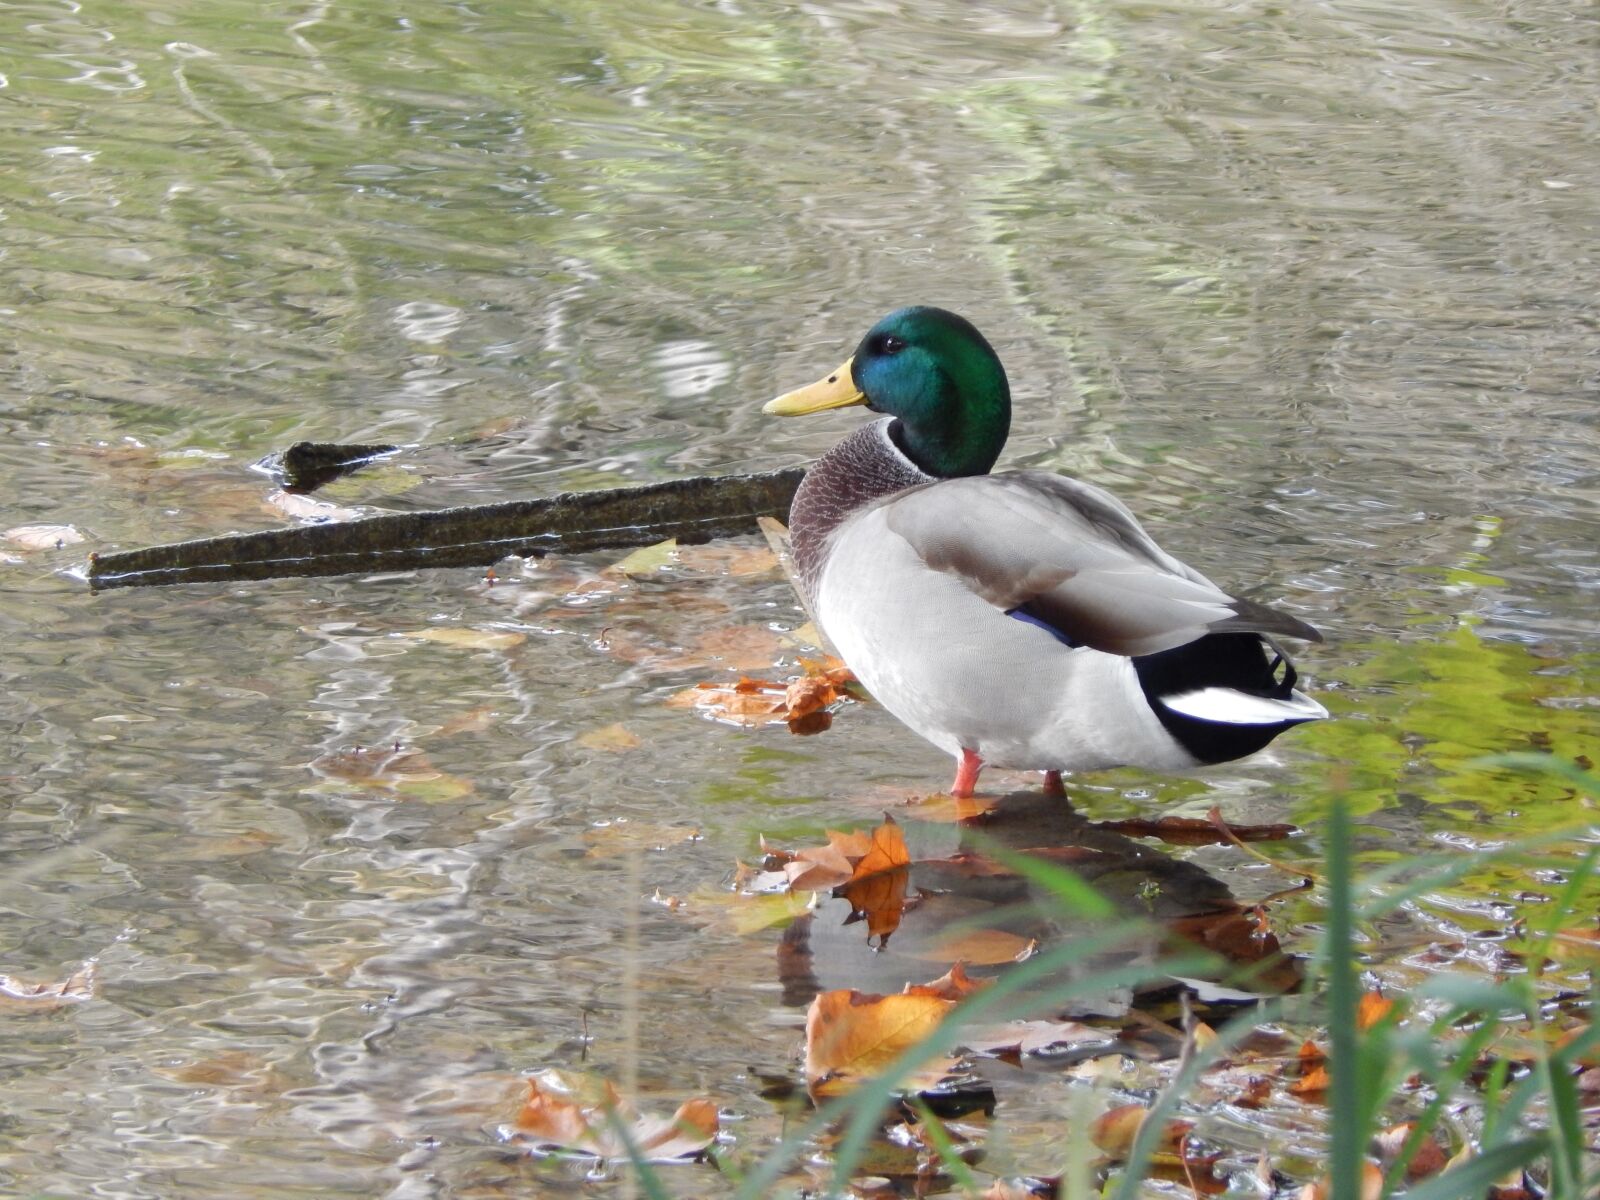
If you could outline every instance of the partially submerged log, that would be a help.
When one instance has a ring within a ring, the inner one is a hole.
[[[399,453],[401,448],[391,444],[357,444],[319,443],[303,441],[294,444],[281,453],[270,455],[259,464],[280,480],[285,489],[294,492],[310,492],[375,460]]]
[[[785,516],[804,470],[796,469],[743,476],[699,477],[639,487],[561,494],[549,498],[380,516],[345,522],[224,536],[90,556],[87,575],[93,588],[108,588],[405,570],[423,567],[485,566],[509,555],[568,554],[649,544],[671,538],[690,543],[752,531],[758,516]]]

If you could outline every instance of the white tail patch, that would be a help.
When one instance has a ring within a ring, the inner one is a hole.
[[[1161,697],[1162,703],[1175,712],[1197,719],[1228,724],[1273,724],[1289,721],[1305,721],[1325,718],[1329,715],[1322,705],[1298,690],[1293,690],[1289,699],[1278,699],[1253,695],[1226,687],[1209,687]]]

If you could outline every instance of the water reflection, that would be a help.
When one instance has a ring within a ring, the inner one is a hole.
[[[819,991],[843,987],[887,995],[937,976],[955,960],[965,960],[976,978],[1002,973],[1006,963],[1073,940],[1088,941],[1105,926],[1105,916],[1074,915],[1069,904],[1018,872],[1004,857],[1013,853],[1070,870],[1112,904],[1115,915],[1149,922],[1142,935],[1111,951],[1084,955],[1065,979],[1087,977],[1119,965],[1153,960],[1175,933],[1209,947],[1228,960],[1271,967],[1270,978],[1257,971],[1257,984],[1267,995],[1295,986],[1299,974],[1292,962],[1280,959],[1278,940],[1264,927],[1259,931],[1224,881],[1151,845],[1102,828],[1058,798],[1035,791],[1003,795],[983,815],[953,823],[911,823],[906,830],[914,861],[899,874],[867,882],[874,894],[863,894],[862,885],[845,885],[789,927],[779,947],[778,964],[786,1005],[803,1006]],[[1062,1015],[1125,1017],[1135,998],[1124,988],[1116,993],[1078,997]],[[892,899],[877,893],[894,888]]]

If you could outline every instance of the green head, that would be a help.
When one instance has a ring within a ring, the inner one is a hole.
[[[862,339],[851,359],[825,379],[769,403],[765,411],[788,415],[859,403],[898,419],[890,429],[901,450],[925,473],[944,478],[986,474],[996,461],[1009,433],[1010,409],[1009,387],[1000,360],[984,337],[965,319],[939,308],[918,306],[899,309],[880,320]]]

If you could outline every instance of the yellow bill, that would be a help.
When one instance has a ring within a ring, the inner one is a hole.
[[[866,400],[865,395],[854,385],[852,374],[853,357],[830,374],[815,383],[787,393],[766,403],[763,407],[763,412],[770,415],[802,415],[825,410],[863,404]]]

